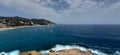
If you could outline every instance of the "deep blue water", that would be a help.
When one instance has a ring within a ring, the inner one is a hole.
[[[116,51],[120,51],[120,25],[68,25],[64,26],[60,25],[58,25],[54,27],[42,27],[26,28],[16,29],[12,30],[0,31],[0,52],[5,51],[9,51],[7,52],[14,50],[26,51],[33,50],[46,50],[51,48],[58,44],[65,45],[78,45],[86,48],[97,49],[106,53],[114,53]]]

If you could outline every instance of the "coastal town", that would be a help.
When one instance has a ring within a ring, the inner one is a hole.
[[[43,19],[36,19],[24,18],[16,16],[14,17],[0,17],[0,30],[3,30],[17,28],[21,28],[30,27],[44,25],[54,25],[54,23],[50,21]]]

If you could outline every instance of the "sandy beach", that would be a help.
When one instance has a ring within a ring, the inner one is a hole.
[[[27,28],[34,27],[38,27],[36,26],[18,26],[14,27],[10,27],[4,28],[0,28],[0,31],[7,30],[9,30],[21,28]],[[40,25],[39,24],[39,26],[40,26]]]
[[[0,31],[9,30],[15,29],[24,28],[37,27],[44,27],[42,26],[48,27],[53,26],[55,25],[34,25],[30,26],[18,26],[12,27],[0,28]]]

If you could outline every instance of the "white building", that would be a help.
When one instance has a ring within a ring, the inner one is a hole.
[[[7,27],[5,23],[5,20],[0,20],[0,28],[4,28]]]

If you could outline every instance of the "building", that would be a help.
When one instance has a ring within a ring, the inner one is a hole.
[[[0,21],[0,28],[4,28],[7,27],[5,23],[6,23],[5,20],[5,19],[1,20]]]

